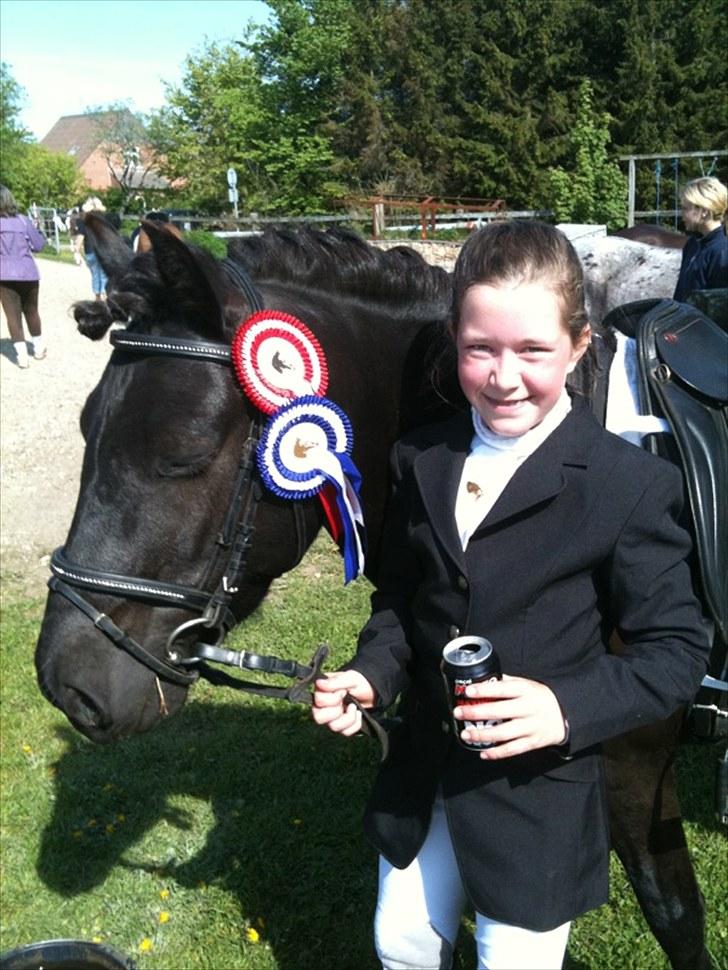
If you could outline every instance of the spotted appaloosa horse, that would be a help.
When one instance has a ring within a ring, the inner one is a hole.
[[[598,326],[608,313],[616,307],[629,303],[654,298],[672,298],[680,269],[681,250],[651,246],[614,236],[574,239],[573,244],[581,260],[584,270],[586,304],[590,321]]]
[[[80,418],[86,445],[78,502],[62,560],[63,575],[83,597],[92,617],[57,593],[50,593],[35,655],[41,691],[90,739],[106,742],[151,728],[183,706],[188,688],[137,659],[129,641],[164,662],[166,641],[219,586],[228,553],[221,554],[217,538],[230,532],[225,521],[237,480],[249,474],[244,457],[255,408],[242,396],[225,351],[239,322],[249,313],[250,300],[232,268],[149,224],[153,251],[135,257],[107,224],[90,218],[96,249],[110,279],[108,303],[81,303],[75,311],[80,331],[93,338],[103,337],[113,322],[125,322],[130,339],[116,347]],[[450,301],[450,278],[405,248],[379,252],[351,234],[270,232],[232,246],[232,262],[245,269],[264,305],[297,316],[318,337],[330,365],[329,397],[348,413],[354,427],[354,460],[363,474],[362,501],[368,532],[367,574],[376,583],[378,550],[387,485],[387,456],[393,441],[407,429],[463,403],[423,380],[443,342]],[[675,970],[707,970],[702,901],[683,835],[673,765],[682,720],[679,715],[605,744],[613,842],[649,924]],[[229,597],[231,623],[242,623],[262,600],[274,578],[296,566],[325,520],[316,499],[293,503],[254,488],[249,496],[257,503],[254,532],[245,538],[245,568]],[[175,641],[182,648],[198,639],[193,631]],[[192,593],[175,605],[175,591],[193,589]]]

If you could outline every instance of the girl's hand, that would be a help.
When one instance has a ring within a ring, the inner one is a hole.
[[[360,673],[354,670],[343,670],[319,679],[315,682],[312,713],[314,721],[318,724],[327,726],[330,730],[348,736],[358,733],[362,727],[362,715],[354,704],[346,700],[347,696],[355,699],[365,708],[373,708],[375,701],[375,692],[368,680]]]
[[[462,739],[472,742],[485,742],[494,745],[479,752],[483,760],[499,760],[537,749],[563,743],[567,735],[566,722],[554,693],[543,683],[523,678],[504,675],[503,679],[474,684],[466,687],[467,706],[461,703],[453,710],[456,719],[474,721],[501,721],[502,723],[480,729],[468,728],[461,733]]]

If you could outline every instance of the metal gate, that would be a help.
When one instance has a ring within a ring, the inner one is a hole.
[[[27,216],[33,223],[45,236],[49,244],[53,246],[56,253],[60,252],[61,245],[60,240],[60,232],[67,232],[67,227],[62,217],[58,214],[58,210],[54,208],[45,208],[32,204],[27,211]]]

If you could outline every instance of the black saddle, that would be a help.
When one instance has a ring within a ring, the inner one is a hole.
[[[716,644],[720,643],[718,668],[710,671],[723,679],[728,629],[728,443],[728,332],[695,307],[670,300],[648,300],[626,304],[611,311],[602,323],[608,334],[612,328],[636,339],[640,382],[640,404],[642,412],[666,419],[672,432],[673,440],[664,435],[646,435],[642,444],[649,450],[678,462],[684,474],[695,543],[698,576],[705,608],[715,624]]]

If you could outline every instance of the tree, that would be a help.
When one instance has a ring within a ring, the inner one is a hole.
[[[155,152],[149,143],[148,120],[142,113],[133,113],[126,103],[120,102],[103,107],[90,108],[87,113],[94,117],[96,131],[109,173],[118,187],[120,194],[120,207],[123,211],[131,197],[141,191],[157,178],[158,160]]]
[[[30,134],[18,120],[24,95],[23,89],[12,76],[10,65],[3,62],[0,65],[0,181],[9,187],[14,186],[18,163],[24,148],[30,140]]]
[[[9,65],[2,63],[0,67],[0,182],[11,190],[19,206],[27,207],[33,202],[42,206],[65,208],[73,204],[81,190],[82,180],[74,162],[71,158],[53,153],[34,143],[28,130],[20,123],[19,118],[23,97],[23,90],[13,77]]]
[[[149,133],[159,159],[160,171],[169,179],[184,182],[182,193],[189,204],[209,212],[217,213],[227,206],[226,170],[232,166],[238,172],[238,190],[242,201],[249,207],[264,206],[267,195],[267,178],[260,165],[260,157],[265,152],[256,150],[257,143],[265,147],[261,83],[251,57],[244,54],[238,45],[220,45],[213,43],[204,47],[199,53],[187,55],[181,84],[167,86],[167,105],[151,119]]]
[[[226,167],[236,167],[243,208],[265,211],[313,212],[330,205],[334,197],[387,184],[393,192],[504,198],[511,208],[545,208],[558,182],[560,198],[570,189],[557,173],[587,165],[569,198],[583,208],[607,205],[605,221],[618,218],[610,200],[616,191],[616,172],[606,164],[606,145],[611,143],[619,153],[699,150],[724,144],[727,118],[715,107],[728,99],[726,71],[714,33],[723,0],[581,0],[393,0],[267,0],[274,16],[265,27],[246,29],[234,44],[208,47],[188,58],[182,84],[168,90],[168,104],[154,122],[155,142],[166,157],[166,175],[187,180],[186,197],[214,212],[226,207]],[[582,146],[576,145],[575,121],[583,108],[579,82],[590,78],[591,128],[582,117]]]
[[[14,196],[19,205],[26,207],[34,202],[43,207],[53,207],[63,209],[71,207],[87,188],[86,184],[73,159],[68,156],[49,151],[42,146],[34,143],[25,143],[15,155],[12,171],[7,183],[4,182],[5,172],[3,170],[3,182],[11,188]]]
[[[626,212],[626,182],[616,162],[608,160],[607,148],[610,140],[608,125],[610,116],[595,111],[592,102],[592,86],[590,80],[583,80],[579,89],[579,107],[570,139],[573,158],[572,166],[568,171],[559,166],[550,169],[550,203],[557,220],[587,223],[605,223],[612,229],[624,225]]]
[[[3,139],[3,148],[7,143],[4,139],[24,141],[29,140],[30,134],[19,121],[19,117],[24,97],[24,90],[12,76],[10,65],[2,61],[0,65],[0,133]]]

